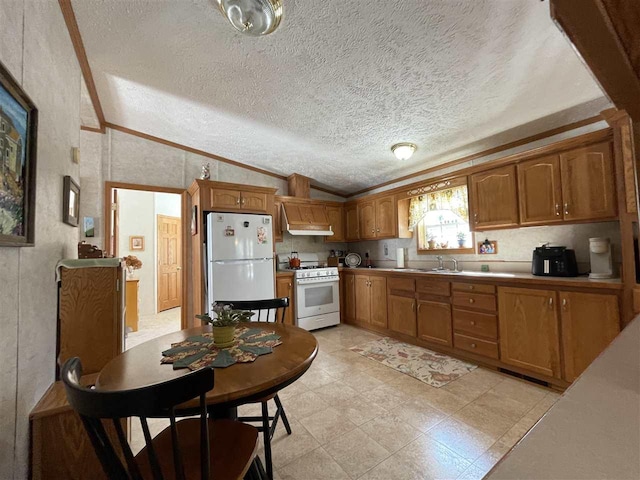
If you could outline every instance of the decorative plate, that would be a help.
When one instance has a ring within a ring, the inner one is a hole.
[[[361,263],[361,256],[356,253],[350,253],[346,255],[345,260],[345,264],[351,268],[355,268],[359,266]]]

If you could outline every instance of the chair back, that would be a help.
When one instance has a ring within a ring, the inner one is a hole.
[[[226,305],[232,305],[233,308],[239,310],[250,310],[256,313],[251,319],[250,321],[283,323],[287,309],[289,305],[289,297],[283,297],[279,298],[260,300],[236,301],[216,301],[217,304]]]
[[[147,421],[148,417],[160,417],[169,418],[171,431],[173,460],[176,480],[185,480],[184,467],[182,463],[176,423],[175,406],[197,397],[200,397],[200,440],[201,480],[208,479],[210,474],[209,436],[205,395],[214,387],[214,375],[212,367],[206,367],[169,381],[136,389],[121,391],[105,391],[81,385],[82,368],[80,359],[76,357],[67,360],[63,366],[61,375],[69,403],[80,416],[91,442],[105,473],[110,480],[144,480],[141,474],[122,427],[122,421],[128,417],[139,417],[145,440],[153,480],[164,480],[157,454],[154,449]],[[101,420],[112,420],[118,440],[119,448],[114,445]]]

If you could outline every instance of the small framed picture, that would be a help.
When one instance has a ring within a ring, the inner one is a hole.
[[[483,255],[489,255],[498,253],[498,246],[497,241],[491,241],[487,239],[482,242],[478,242],[478,254]]]
[[[145,247],[144,236],[130,236],[129,238],[129,242],[130,250],[135,251],[144,251]]]
[[[80,186],[69,176],[65,176],[63,183],[63,222],[69,225],[77,227],[79,222],[79,214]]]
[[[84,217],[83,219],[84,235],[86,237],[94,237],[95,235],[95,226],[94,217]]]

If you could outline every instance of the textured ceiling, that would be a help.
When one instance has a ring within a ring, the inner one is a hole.
[[[214,0],[174,1],[75,0],[74,8],[107,121],[282,174],[300,173],[314,179],[315,183],[349,193],[441,162],[445,152],[464,151],[465,146],[486,147],[512,139],[499,134],[527,124],[536,125],[529,135],[598,113],[603,94],[551,20],[548,3],[530,0],[407,0],[396,2],[361,0],[284,0],[285,19],[275,34],[260,38],[246,37],[236,32],[216,9]],[[389,152],[392,143],[411,141],[420,147],[410,161],[401,163]]]

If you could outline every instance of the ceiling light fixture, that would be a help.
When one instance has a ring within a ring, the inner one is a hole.
[[[399,143],[392,146],[391,150],[398,160],[404,161],[409,159],[417,149],[416,145],[412,143]]]
[[[282,0],[216,0],[223,14],[237,30],[247,35],[256,36],[266,35],[272,33],[279,26],[283,13]]]

